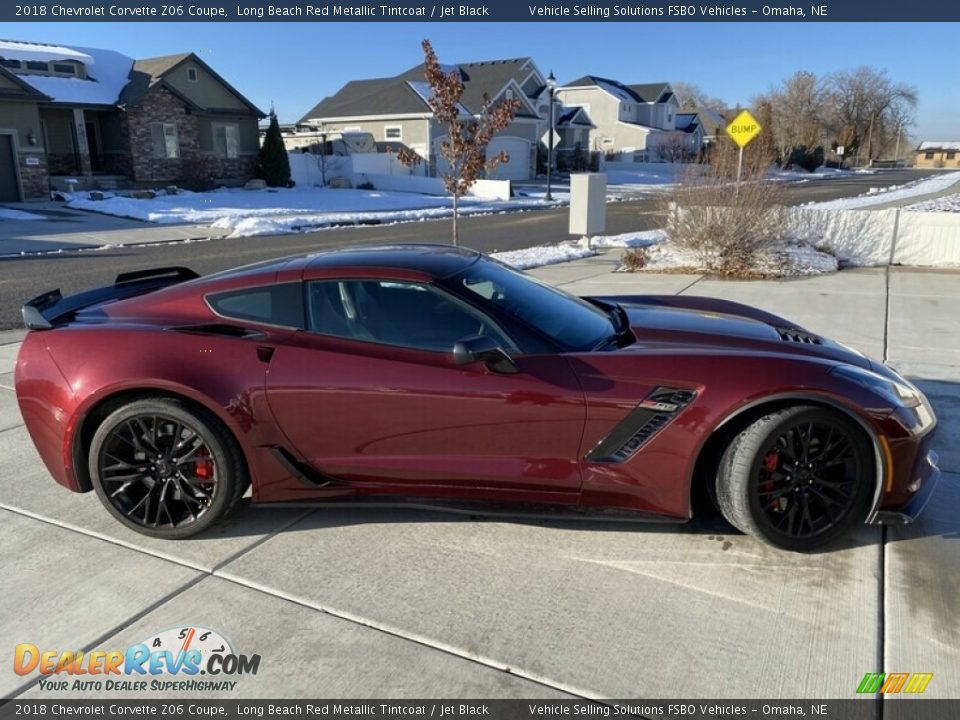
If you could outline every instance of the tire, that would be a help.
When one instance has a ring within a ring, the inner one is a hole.
[[[203,532],[226,517],[246,490],[249,480],[242,453],[236,440],[216,417],[206,412],[189,409],[183,402],[169,398],[145,398],[130,402],[112,412],[101,422],[92,439],[88,455],[88,468],[94,489],[107,510],[125,526],[147,536],[168,539],[184,539]]]
[[[778,548],[800,552],[813,550],[837,539],[866,518],[874,484],[874,462],[872,448],[864,431],[855,421],[835,411],[815,406],[797,406],[768,414],[758,419],[733,438],[721,458],[717,480],[717,499],[722,513],[730,523],[740,530]]]

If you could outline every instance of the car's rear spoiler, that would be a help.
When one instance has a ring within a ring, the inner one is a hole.
[[[22,306],[22,315],[25,326],[32,330],[50,330],[56,322],[84,308],[110,301],[119,300],[151,292],[155,290],[199,277],[197,273],[185,267],[165,267],[161,268],[123,273],[117,276],[113,285],[90,290],[64,298],[59,288],[47,292],[34,298]]]

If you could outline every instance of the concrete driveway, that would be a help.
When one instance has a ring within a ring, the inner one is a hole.
[[[712,519],[681,527],[484,520],[434,512],[388,509],[242,509],[224,526],[199,539],[175,543],[150,540],[120,528],[91,494],[76,496],[57,486],[44,471],[21,423],[11,386],[17,336],[0,347],[0,562],[5,590],[0,596],[0,633],[8,642],[0,658],[0,694],[31,697],[119,695],[103,691],[56,693],[12,672],[9,659],[14,642],[59,650],[124,648],[169,628],[199,626],[220,631],[238,652],[262,655],[260,671],[217,697],[561,697],[678,698],[687,697],[852,698],[865,672],[933,672],[926,696],[960,698],[960,552],[960,274],[873,268],[790,282],[719,282],[694,276],[610,274],[616,257],[608,255],[535,271],[551,282],[582,293],[678,292],[720,296],[757,305],[893,362],[924,386],[939,413],[942,484],[919,524],[901,529],[862,528],[840,546],[816,555],[793,555],[768,548]]]

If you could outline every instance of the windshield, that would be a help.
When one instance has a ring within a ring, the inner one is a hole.
[[[480,261],[445,281],[480,297],[540,330],[565,348],[577,351],[592,350],[614,333],[614,328],[608,315],[602,310],[587,302],[538,280],[493,261]]]

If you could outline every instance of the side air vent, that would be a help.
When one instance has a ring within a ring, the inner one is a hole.
[[[696,392],[689,390],[665,387],[657,387],[643,400],[619,423],[587,454],[586,459],[591,462],[608,463],[620,463],[627,460],[671,422],[696,396]]]
[[[817,345],[822,344],[822,339],[815,335],[792,328],[776,328],[782,341],[793,342],[804,344],[813,344]]]

